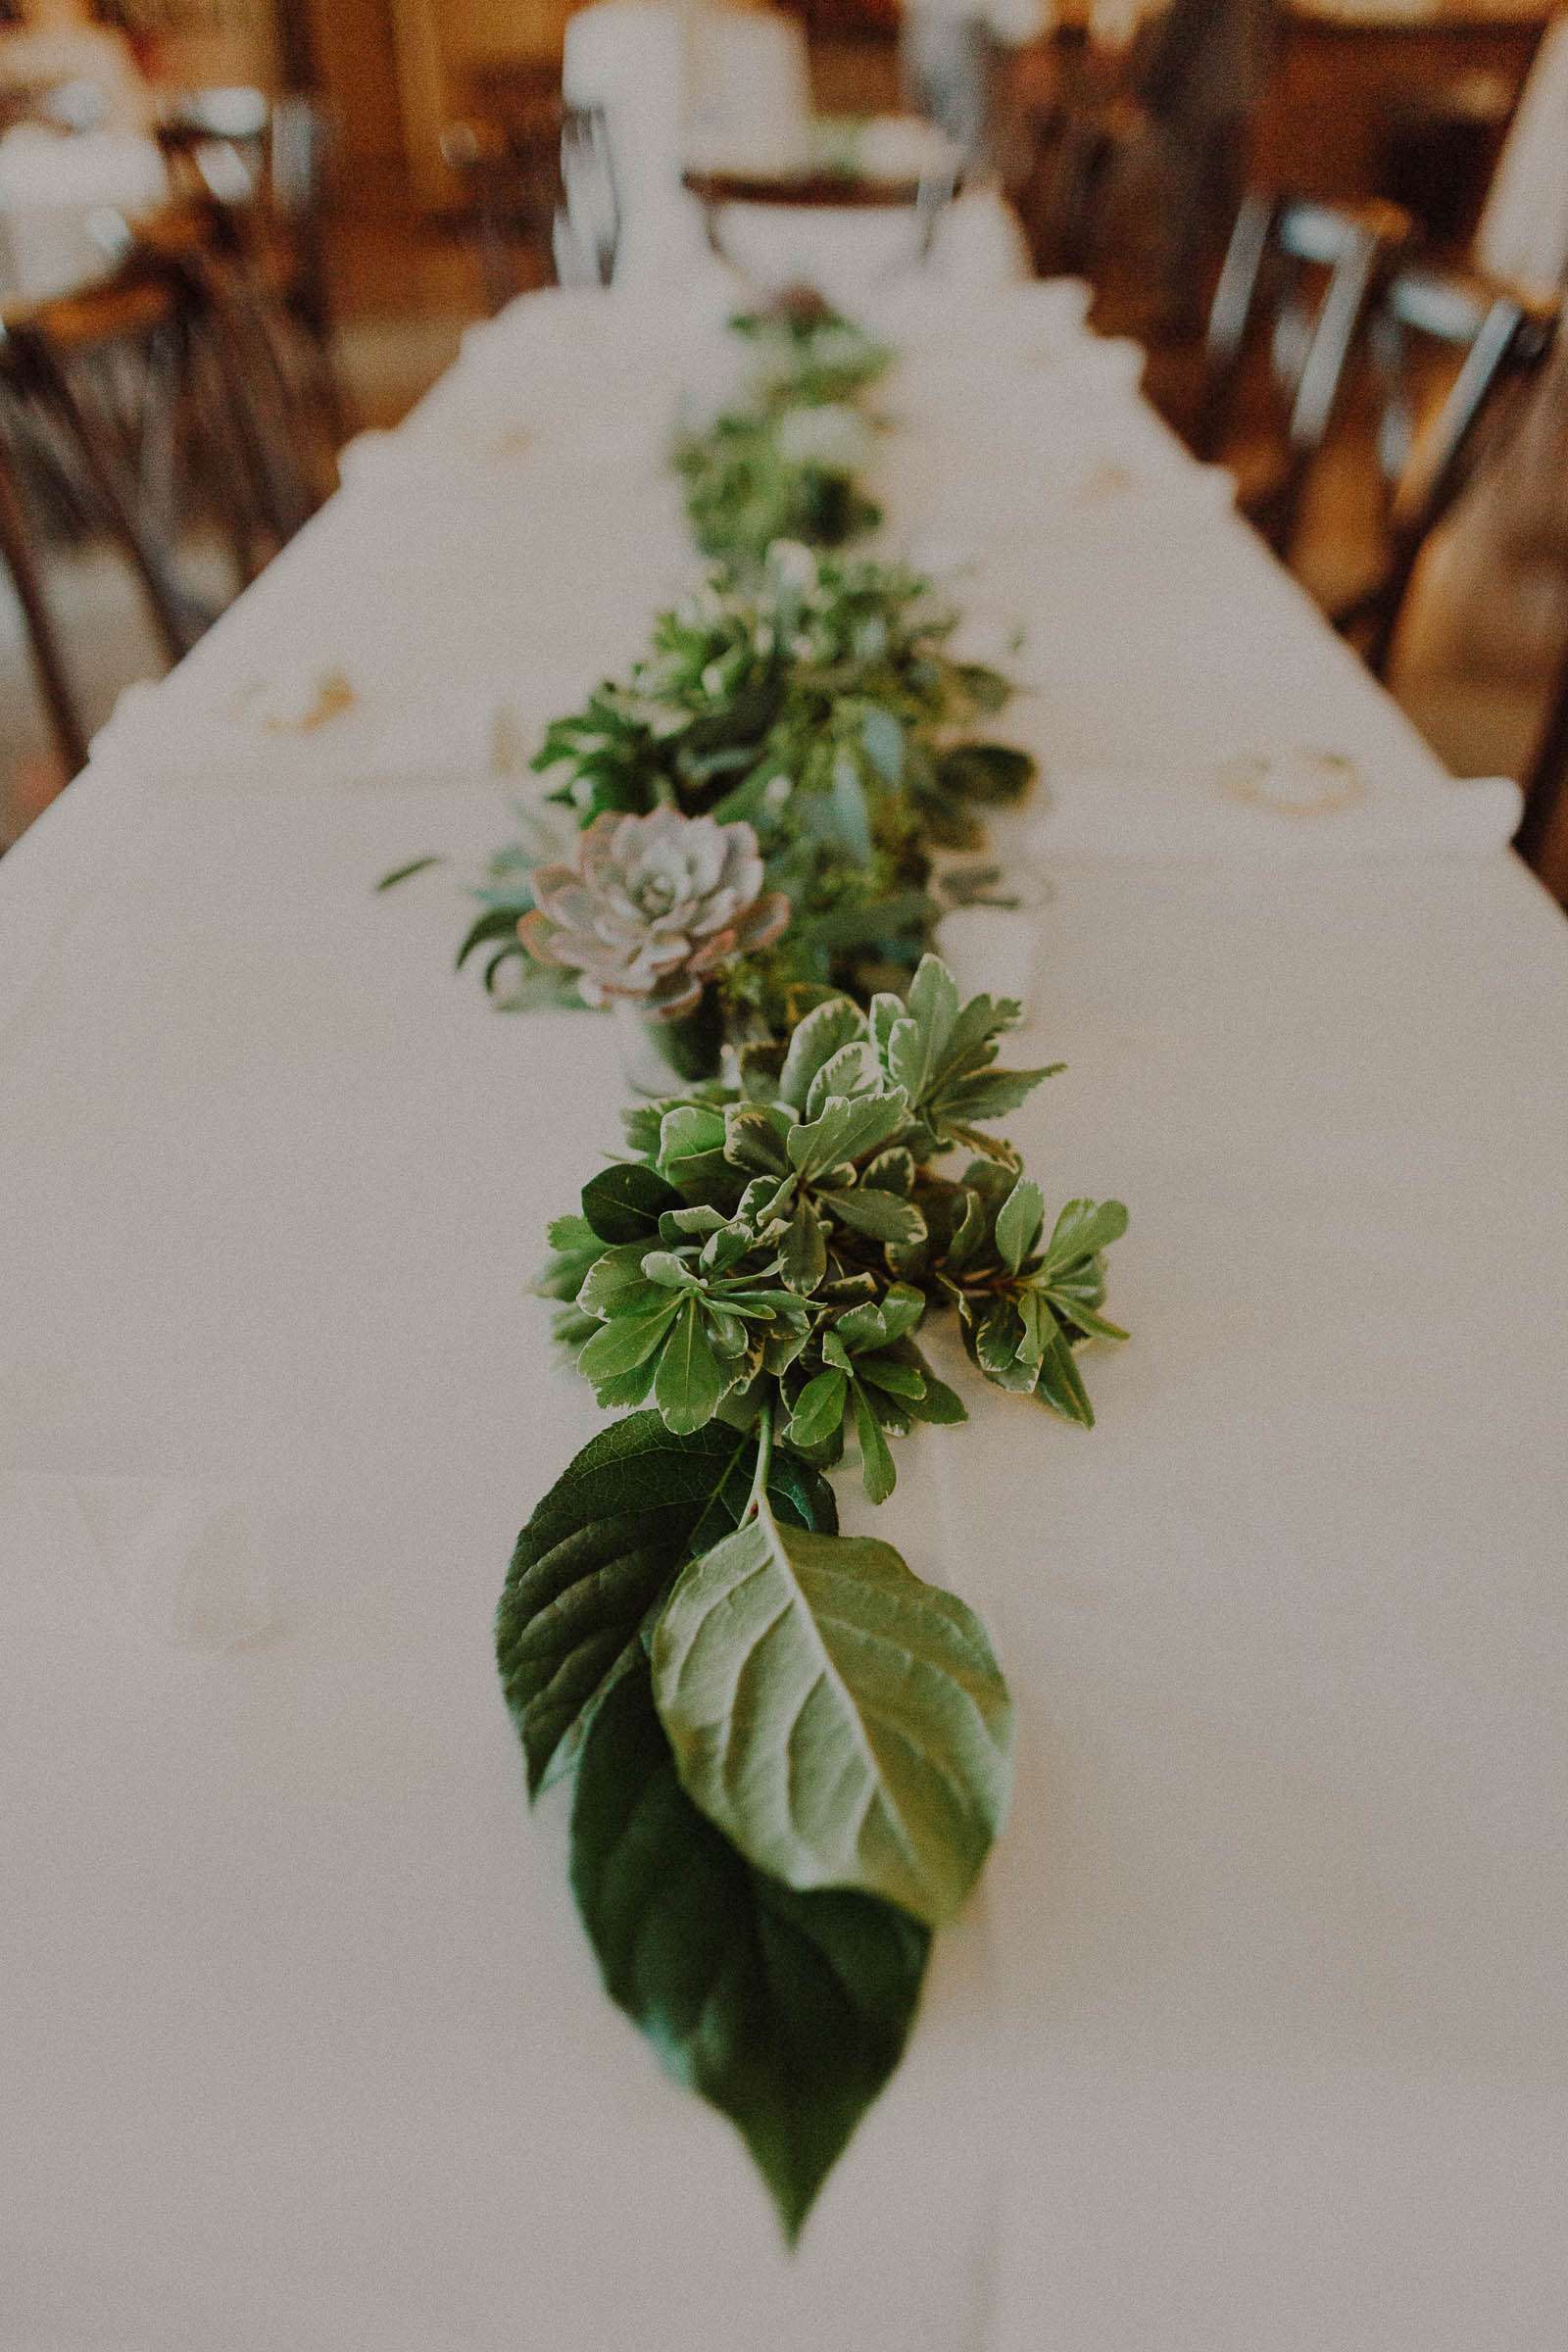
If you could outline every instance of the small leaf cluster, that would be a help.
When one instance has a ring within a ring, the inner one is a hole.
[[[1034,1395],[1059,1415],[1088,1424],[1093,1417],[1072,1351],[1084,1339],[1123,1336],[1103,1315],[1103,1250],[1126,1226],[1119,1204],[1069,1203],[1045,1241],[1043,1199],[1009,1146],[981,1127],[1014,1107],[1052,1071],[997,1068],[1000,1041],[1021,1016],[1016,1003],[980,996],[963,1004],[947,966],[926,956],[905,998],[878,993],[867,1011],[842,996],[816,1005],[782,1046],[753,1048],[742,1056],[742,1083],[640,1106],[626,1115],[632,1157],[604,1171],[584,1188],[580,1214],[556,1220],[541,1289],[564,1304],[559,1330],[608,1408],[653,1402],[670,1431],[687,1435],[723,1412],[751,1421],[764,1394],[774,1397],[791,1446],[821,1467],[838,1460],[848,1431],[858,1439],[867,1493],[880,1501],[895,1484],[886,1434],[965,1415],[915,1344],[927,1308],[952,1305],[975,1367],[998,1387]],[[956,1179],[934,1164],[958,1149],[973,1154]]]
[[[831,311],[795,309],[736,318],[731,327],[751,344],[756,365],[740,403],[722,413],[703,430],[679,436],[671,457],[687,487],[687,514],[699,549],[741,569],[760,566],[771,545],[780,538],[834,549],[879,522],[880,510],[858,485],[852,466],[827,455],[793,455],[786,420],[798,412],[837,407],[875,381],[891,363],[892,354]]]
[[[927,581],[902,566],[817,558],[797,547],[776,549],[765,574],[748,586],[718,572],[686,605],[658,616],[651,651],[624,682],[600,685],[582,710],[552,724],[533,765],[548,779],[549,797],[586,825],[606,811],[643,813],[660,805],[754,825],[763,852],[768,889],[785,891],[794,909],[787,934],[772,947],[730,967],[720,985],[732,1034],[784,1033],[811,992],[848,991],[863,1002],[877,989],[906,984],[941,910],[927,888],[932,847],[973,844],[981,835],[976,809],[1026,792],[1035,770],[1027,753],[971,738],[975,721],[1004,705],[1012,689],[999,671],[952,660],[945,647],[956,616],[933,599]],[[505,879],[466,943],[495,942],[497,962],[515,953],[516,885]],[[556,982],[542,981],[538,1001],[561,1002]]]

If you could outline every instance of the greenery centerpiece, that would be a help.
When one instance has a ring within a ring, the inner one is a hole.
[[[975,721],[1004,708],[1013,689],[999,670],[954,659],[947,647],[958,615],[906,567],[817,553],[792,541],[774,546],[760,577],[747,584],[720,570],[682,607],[658,617],[651,651],[624,681],[604,683],[580,710],[552,724],[534,760],[553,802],[584,828],[571,881],[562,860],[541,861],[531,832],[497,857],[459,962],[485,948],[484,982],[499,1001],[517,1005],[603,1001],[591,940],[557,910],[574,905],[590,924],[609,917],[589,907],[613,820],[658,818],[673,848],[675,815],[724,828],[747,862],[759,857],[758,894],[786,915],[687,971],[710,974],[706,1002],[647,992],[647,1010],[661,1021],[683,1021],[692,1052],[673,1065],[685,1077],[716,1069],[718,1045],[783,1036],[813,997],[843,989],[864,1004],[879,986],[906,984],[943,908],[930,889],[933,850],[979,845],[981,808],[1021,797],[1035,774],[1027,753],[974,736]],[[696,1060],[698,1035],[709,1039],[709,1061]],[[539,888],[556,904],[535,913]]]
[[[1126,1228],[1121,1205],[1075,1199],[1048,1221],[1043,1194],[993,1128],[1053,1072],[996,1066],[1018,1004],[960,994],[934,954],[936,852],[979,846],[982,809],[1028,791],[1030,757],[978,733],[1013,691],[1005,676],[950,651],[956,615],[908,568],[843,552],[877,514],[857,481],[875,424],[855,404],[891,356],[817,302],[798,295],[737,325],[755,362],[747,396],[675,451],[696,538],[716,564],[694,597],[657,618],[648,655],[548,729],[533,763],[545,795],[493,861],[459,964],[481,955],[485,988],[503,1004],[610,1006],[633,1042],[626,1073],[648,1098],[625,1114],[626,1153],[583,1185],[578,1211],[554,1220],[540,1290],[557,1303],[557,1334],[614,1419],[566,1466],[519,1536],[497,1617],[498,1661],[533,1793],[570,1777],[570,1884],[609,1992],[653,2040],[666,2069],[738,2126],[793,2241],[826,2175],[898,2063],[916,2010],[932,1936],[963,1905],[1006,1812],[1012,1711],[986,1631],[961,1598],[921,1581],[889,1544],[841,1534],[831,1476],[852,1449],[872,1503],[894,1491],[894,1439],[967,1415],[920,1345],[930,1318],[951,1315],[975,1372],[1070,1423],[1093,1424],[1078,1351],[1125,1336],[1104,1317],[1104,1250]]]
[[[898,2061],[916,2006],[931,1936],[963,1903],[1005,1813],[1010,1784],[1011,1706],[984,1628],[960,1598],[920,1581],[888,1544],[841,1535],[829,1474],[854,1443],[866,1494],[880,1503],[897,1479],[889,1437],[967,1415],[918,1346],[927,1315],[949,1309],[982,1377],[1085,1426],[1094,1420],[1074,1352],[1083,1342],[1124,1337],[1103,1315],[1103,1250],[1126,1227],[1120,1204],[1071,1200],[1048,1228],[1043,1198],[1009,1145],[985,1131],[1053,1072],[994,1066],[1017,1004],[960,997],[945,965],[925,956],[906,994],[823,1001],[780,1043],[747,1050],[737,1086],[709,1086],[627,1113],[627,1155],[584,1186],[578,1212],[555,1220],[542,1290],[561,1302],[557,1331],[617,1420],[584,1448],[537,1507],[519,1539],[498,1615],[498,1659],[534,1790],[573,1773],[570,1882],[610,1993],[653,2039],[666,2068],[740,2129],[793,2238],[831,2165]]]
[[[875,425],[856,400],[890,365],[894,354],[833,312],[813,289],[790,288],[768,309],[733,319],[731,328],[751,346],[751,380],[744,397],[702,431],[686,431],[676,439],[672,461],[687,485],[687,514],[702,553],[742,566],[760,563],[775,540],[794,539],[832,549],[879,522],[881,512],[857,479],[871,454]]]

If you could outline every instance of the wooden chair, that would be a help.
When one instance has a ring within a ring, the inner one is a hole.
[[[1410,267],[1396,272],[1386,284],[1370,323],[1369,338],[1384,400],[1377,453],[1389,493],[1390,558],[1379,581],[1335,616],[1336,626],[1355,640],[1376,676],[1385,676],[1408,586],[1423,548],[1504,432],[1522,394],[1551,351],[1560,308],[1470,274]],[[1411,347],[1463,355],[1448,391],[1425,429],[1416,434]]]
[[[1227,250],[1210,313],[1193,443],[1200,457],[1217,458],[1232,422],[1247,358],[1267,318],[1269,372],[1273,394],[1287,406],[1282,451],[1272,478],[1246,502],[1250,514],[1276,553],[1285,557],[1292,541],[1308,476],[1335,414],[1349,355],[1372,300],[1413,239],[1410,216],[1388,204],[1331,205],[1255,190],[1243,201]]]
[[[558,97],[546,129],[510,135],[497,123],[482,120],[466,120],[447,124],[438,141],[443,162],[459,180],[479,262],[487,309],[493,315],[524,289],[529,275],[525,256],[543,264],[550,251],[552,224],[559,194],[559,148],[563,111]]]
[[[333,360],[333,317],[324,234],[332,145],[331,118],[317,99],[297,91],[270,100],[260,90],[241,87],[183,94],[159,126],[158,136],[183,207],[206,213],[209,245],[227,263],[232,300],[266,341],[261,364],[283,409],[304,471],[317,477],[322,492],[331,485],[317,443],[324,441],[327,458],[343,443],[347,428]]]
[[[1568,795],[1568,657],[1557,677],[1542,734],[1526,783],[1523,815],[1512,845],[1519,856],[1539,874],[1543,870],[1556,831],[1558,815]]]
[[[34,552],[32,532],[7,451],[0,443],[0,550],[23,611],[34,673],[67,776],[75,774],[86,762],[88,741],[65,662]]]
[[[462,184],[475,241],[488,309],[495,314],[552,265],[561,283],[609,283],[618,232],[618,216],[604,110],[568,106],[560,97],[559,79],[552,93],[538,91],[526,107],[514,98],[505,121],[471,120],[450,123],[440,136],[441,158]]]
[[[736,267],[723,239],[722,214],[732,205],[788,210],[802,209],[852,212],[907,211],[912,232],[907,264],[922,265],[928,259],[942,214],[960,185],[957,169],[946,167],[917,178],[886,178],[817,172],[771,175],[687,171],[683,183],[701,204],[708,240],[717,258]]]
[[[238,585],[255,572],[257,540],[267,529],[262,467],[234,359],[198,275],[138,248],[105,280],[48,300],[8,305],[0,315],[0,429],[6,454],[46,471],[61,510],[110,537],[137,578],[157,638],[171,662],[180,660],[216,615],[182,577],[179,533],[199,502],[220,521],[233,554]],[[72,773],[83,762],[86,735],[51,618],[25,489],[9,464],[0,486],[0,550],[18,587],[37,675],[62,756]]]

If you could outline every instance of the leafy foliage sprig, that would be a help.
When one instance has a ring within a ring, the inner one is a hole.
[[[650,654],[550,727],[533,766],[552,780],[551,797],[587,829],[604,816],[668,808],[755,827],[766,861],[766,887],[790,899],[789,931],[769,956],[735,957],[715,980],[700,1025],[709,1040],[783,1034],[814,996],[845,988],[863,1003],[879,988],[902,985],[929,943],[941,906],[929,888],[933,851],[981,845],[979,809],[1020,798],[1034,778],[1034,761],[1018,748],[976,739],[976,727],[1010,700],[1011,682],[991,666],[955,660],[947,646],[957,619],[917,572],[828,552],[879,517],[856,483],[873,426],[852,403],[888,366],[893,355],[801,287],[771,307],[730,322],[751,352],[750,381],[738,404],[676,448],[698,544],[722,561],[692,599],[657,617]],[[534,905],[530,876],[541,855],[527,838],[498,853],[458,963],[484,951],[484,985],[498,1001],[516,1008],[579,1001],[568,976],[530,957],[516,926]]]
[[[748,1051],[739,1087],[709,1086],[626,1113],[627,1156],[589,1180],[577,1213],[555,1220],[541,1291],[559,1301],[557,1328],[606,1406],[631,1410],[581,1452],[522,1531],[500,1609],[497,1653],[535,1788],[573,1769],[572,1886],[612,1995],[650,2033],[667,2067],[742,2130],[793,2237],[832,2163],[898,2060],[915,2007],[931,1936],[963,1902],[1005,1812],[1010,1779],[1011,1706],[982,1625],[959,1599],[918,1580],[889,1544],[841,1537],[827,1473],[854,1438],[870,1499],[884,1500],[897,1477],[888,1438],[967,1415],[917,1343],[927,1313],[950,1306],[982,1376],[1085,1426],[1094,1418],[1074,1355],[1083,1341],[1125,1336],[1103,1316],[1103,1251],[1127,1224],[1120,1204],[1069,1201],[1047,1232],[1044,1199],[1007,1143],[982,1131],[1053,1073],[996,1066],[1020,1006],[981,996],[962,1004],[951,973],[927,956],[906,994],[822,1002],[782,1041]],[[959,1150],[972,1155],[956,1177],[936,1165]]]
[[[552,724],[533,764],[550,781],[549,797],[587,827],[606,814],[667,808],[754,826],[764,858],[766,887],[789,897],[792,921],[776,947],[731,964],[717,983],[728,1029],[743,1036],[760,1027],[783,1036],[808,992],[846,988],[862,1000],[911,971],[942,909],[928,889],[933,848],[975,846],[983,837],[977,810],[1020,798],[1035,775],[1031,757],[1011,746],[975,740],[974,723],[1006,706],[1012,685],[999,670],[954,659],[947,646],[958,618],[920,576],[900,565],[827,557],[794,543],[774,547],[762,574],[746,584],[720,571],[682,606],[658,616],[651,651],[623,682],[601,685],[582,710]],[[508,851],[459,960],[488,945],[487,986],[537,1003],[540,987],[515,925],[530,904],[529,863]],[[553,977],[545,1001],[562,1001]]]
[[[687,514],[700,551],[742,570],[760,565],[774,541],[787,539],[837,548],[881,520],[880,511],[856,479],[869,454],[872,426],[851,403],[890,366],[893,354],[837,315],[807,289],[795,289],[769,311],[737,318],[731,327],[751,344],[754,364],[750,385],[738,405],[721,413],[705,430],[678,436],[672,461],[687,484]]]

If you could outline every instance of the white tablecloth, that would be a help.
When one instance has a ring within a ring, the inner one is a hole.
[[[1568,2288],[1564,2180],[1565,1680],[1568,939],[1544,894],[1500,848],[1257,864],[1240,854],[1053,861],[1022,1057],[1070,1063],[1008,1126],[1049,1190],[1127,1199],[1111,1301],[1134,1341],[1086,1367],[1102,1419],[1090,1436],[963,1379],[973,1426],[911,1441],[876,1530],[982,1609],[1011,1677],[1022,1727],[1019,1801],[972,1910],[940,1940],[910,2055],[832,2178],[792,2259],[734,2134],[675,2088],[600,1991],[566,1890],[561,1796],[530,1818],[490,1652],[490,1617],[515,1527],[599,1418],[588,1390],[553,1365],[529,1281],[544,1225],[615,1139],[620,1090],[610,1025],[581,1014],[501,1018],[450,968],[466,874],[506,830],[503,776],[432,776],[322,743],[307,769],[279,738],[277,781],[173,754],[302,664],[341,667],[383,744],[442,708],[535,725],[639,648],[653,605],[690,573],[675,495],[654,467],[464,462],[436,493],[440,440],[576,334],[613,349],[627,313],[585,300],[529,303],[483,334],[406,437],[419,461],[353,481],[159,692],[166,729],[138,717],[0,865],[0,1478],[43,1501],[160,1480],[244,1504],[271,1629],[233,1648],[180,1638],[113,1574],[0,1574],[0,2342],[8,2352],[1557,2352]],[[1190,491],[1181,453],[1044,297],[1021,335],[1018,306],[962,321],[975,367],[950,372],[954,430],[932,435],[943,362],[929,336],[879,397],[926,453],[895,447],[894,543],[1032,436],[1016,519],[957,584],[985,623],[1025,626],[1017,731],[1062,766],[1160,776],[1260,739],[1332,749],[1405,813],[1457,789],[1237,520]],[[1053,451],[1092,468],[1072,528],[1047,497]],[[426,850],[457,860],[376,898],[376,876]],[[649,402],[680,372],[644,320]],[[540,437],[570,437],[540,394]]]

